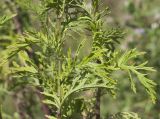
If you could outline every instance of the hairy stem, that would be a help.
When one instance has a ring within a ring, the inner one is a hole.
[[[96,94],[96,100],[95,109],[95,113],[96,119],[100,119],[100,107],[101,99],[100,101],[101,97],[101,88],[98,88]],[[96,16],[96,14],[99,10],[99,0],[92,0],[92,4],[93,8],[94,16]],[[96,39],[96,35],[95,34],[93,39],[95,40]],[[98,60],[95,62],[100,63],[100,61]],[[97,31],[96,30],[96,32],[97,32]]]

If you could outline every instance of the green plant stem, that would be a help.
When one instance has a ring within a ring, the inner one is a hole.
[[[101,88],[98,88],[96,92],[96,100],[95,109],[95,113],[96,119],[100,119],[100,110],[101,96]],[[99,10],[99,0],[92,0],[92,4],[94,9],[93,11],[94,13],[95,18],[96,16],[96,15]],[[93,39],[96,39],[96,36],[95,33]],[[98,60],[95,62],[100,63]],[[96,30],[95,32],[97,32]]]
[[[61,80],[62,80],[60,76],[61,74],[61,67],[62,63],[61,59],[62,53],[62,47],[58,45],[56,46],[60,47],[58,49],[57,54],[59,58],[57,59],[58,65],[58,75],[59,77],[57,79],[57,84],[58,88],[57,93],[58,91],[58,95],[60,98],[60,102],[62,100],[61,97],[63,96],[62,93],[62,88],[63,86],[61,84]],[[62,39],[61,25],[63,14],[61,13],[59,14],[57,14],[56,29],[57,29],[56,32],[55,36],[56,34],[55,38],[56,36],[55,40],[56,39],[58,44],[60,43],[61,43]],[[57,118],[57,119],[61,119],[61,115],[62,117],[61,112],[61,107],[57,110],[57,116],[56,114]]]
[[[57,79],[58,87],[58,94],[60,98],[61,101],[61,79],[59,78]],[[61,119],[61,109],[60,107],[57,111],[57,119]],[[58,64],[58,70],[60,76],[61,70],[61,61],[59,59]]]

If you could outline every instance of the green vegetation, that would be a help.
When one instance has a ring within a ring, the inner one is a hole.
[[[0,20],[0,77],[1,82],[0,87],[1,117],[3,119],[60,119],[113,119],[140,119],[141,115],[139,116],[137,111],[131,110],[130,104],[127,111],[117,108],[116,112],[109,109],[114,109],[112,103],[116,101],[126,105],[131,100],[133,104],[137,104],[134,99],[138,96],[145,95],[142,97],[144,100],[150,98],[150,104],[156,104],[157,98],[157,85],[150,74],[157,71],[153,68],[148,66],[147,62],[148,59],[144,52],[140,52],[136,49],[140,47],[135,48],[134,44],[126,46],[131,48],[127,48],[125,52],[118,46],[124,46],[126,41],[124,40],[127,35],[122,28],[116,26],[105,21],[110,17],[110,10],[102,3],[105,1],[95,0],[14,0],[16,1],[8,0],[4,1],[0,1],[0,9],[4,12],[0,12],[1,17]],[[126,10],[134,15],[134,18],[138,21],[132,26],[136,25],[139,26],[142,22],[140,21],[142,16],[139,9],[131,2],[129,2]],[[159,31],[153,33],[153,30],[159,30],[158,27],[151,30],[146,29],[147,34],[150,39],[157,39]],[[152,44],[147,42],[141,49],[145,50],[145,46]],[[151,64],[149,59],[149,66],[156,66],[152,63]],[[145,22],[141,27],[146,26]],[[157,57],[157,53],[152,57]],[[128,92],[129,89],[134,92]],[[127,95],[123,96],[125,91]],[[120,20],[118,24],[122,24]],[[109,107],[105,107],[106,103]],[[157,52],[157,50],[152,52]]]

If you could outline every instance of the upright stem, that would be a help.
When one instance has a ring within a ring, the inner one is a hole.
[[[59,78],[57,79],[58,87],[58,94],[60,98],[61,101],[61,78]],[[57,112],[57,119],[61,119],[61,109],[58,109]],[[61,68],[61,61],[59,59],[58,64],[58,70],[60,76]]]
[[[57,84],[58,88],[57,86],[58,91],[57,89],[58,95],[60,97],[60,101],[61,101],[62,93],[62,89],[61,80],[62,80],[60,76],[61,72],[61,67],[62,63],[61,59],[62,53],[61,47],[59,47],[59,46],[59,42],[60,44],[62,39],[61,29],[62,31],[61,27],[62,19],[62,14],[57,14],[56,29],[56,34],[55,32],[56,38],[55,38],[57,41],[57,46],[60,48],[58,48],[57,55],[60,57],[57,59],[58,63],[58,73],[59,77],[57,79]],[[57,116],[56,114],[57,118],[57,119],[61,119],[61,115],[62,117],[61,113],[61,109],[58,109],[57,112]]]
[[[101,96],[101,90],[102,89],[98,88],[96,94],[96,109],[95,116],[96,114],[96,119],[100,119],[100,106],[101,100],[100,102]]]
[[[100,111],[101,97],[101,88],[98,88],[96,92],[96,100],[95,109],[95,113],[96,119],[100,119]],[[99,10],[99,0],[92,0],[93,12],[95,13],[93,13],[96,18],[97,11],[98,13]],[[94,38],[92,39],[96,40],[96,36],[98,35],[94,34]],[[99,63],[101,62],[97,60],[96,62]],[[98,27],[97,31],[99,29]],[[96,30],[95,32],[97,32]]]

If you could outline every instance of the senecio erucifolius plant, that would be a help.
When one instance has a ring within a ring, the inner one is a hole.
[[[4,55],[0,61],[1,67],[5,62],[10,61],[11,65],[10,72],[15,79],[20,79],[35,87],[39,87],[43,89],[42,93],[45,97],[44,103],[51,109],[51,113],[45,117],[51,119],[72,119],[77,112],[82,118],[88,119],[96,117],[96,119],[100,119],[100,96],[103,94],[102,91],[114,97],[119,93],[117,84],[122,82],[117,79],[113,79],[111,74],[116,71],[122,70],[128,73],[131,88],[135,94],[136,92],[136,87],[135,80],[138,79],[154,103],[156,99],[156,94],[154,89],[156,85],[153,81],[147,78],[146,71],[154,71],[154,69],[146,66],[147,62],[140,64],[136,63],[133,59],[145,53],[139,52],[135,49],[129,50],[124,53],[120,51],[116,50],[116,46],[119,42],[119,39],[122,39],[124,35],[123,31],[119,28],[111,28],[105,24],[105,19],[109,12],[108,8],[101,9],[99,4],[100,0],[40,0],[35,6],[34,12],[36,11],[38,17],[42,24],[41,30],[33,30],[24,32],[19,38],[16,43],[11,44],[5,51]],[[91,41],[91,47],[88,54],[87,52],[85,56],[79,56],[88,39]],[[65,46],[68,40],[76,40],[80,42],[75,51],[71,47],[67,48]],[[139,118],[133,113],[121,113],[114,116],[118,118],[122,115],[122,118]],[[85,92],[90,91],[94,94],[87,99],[86,100]],[[4,23],[3,18],[0,23]],[[133,79],[133,75],[138,78]],[[89,105],[92,101],[93,105]],[[28,3],[33,1],[26,0],[28,1]]]

